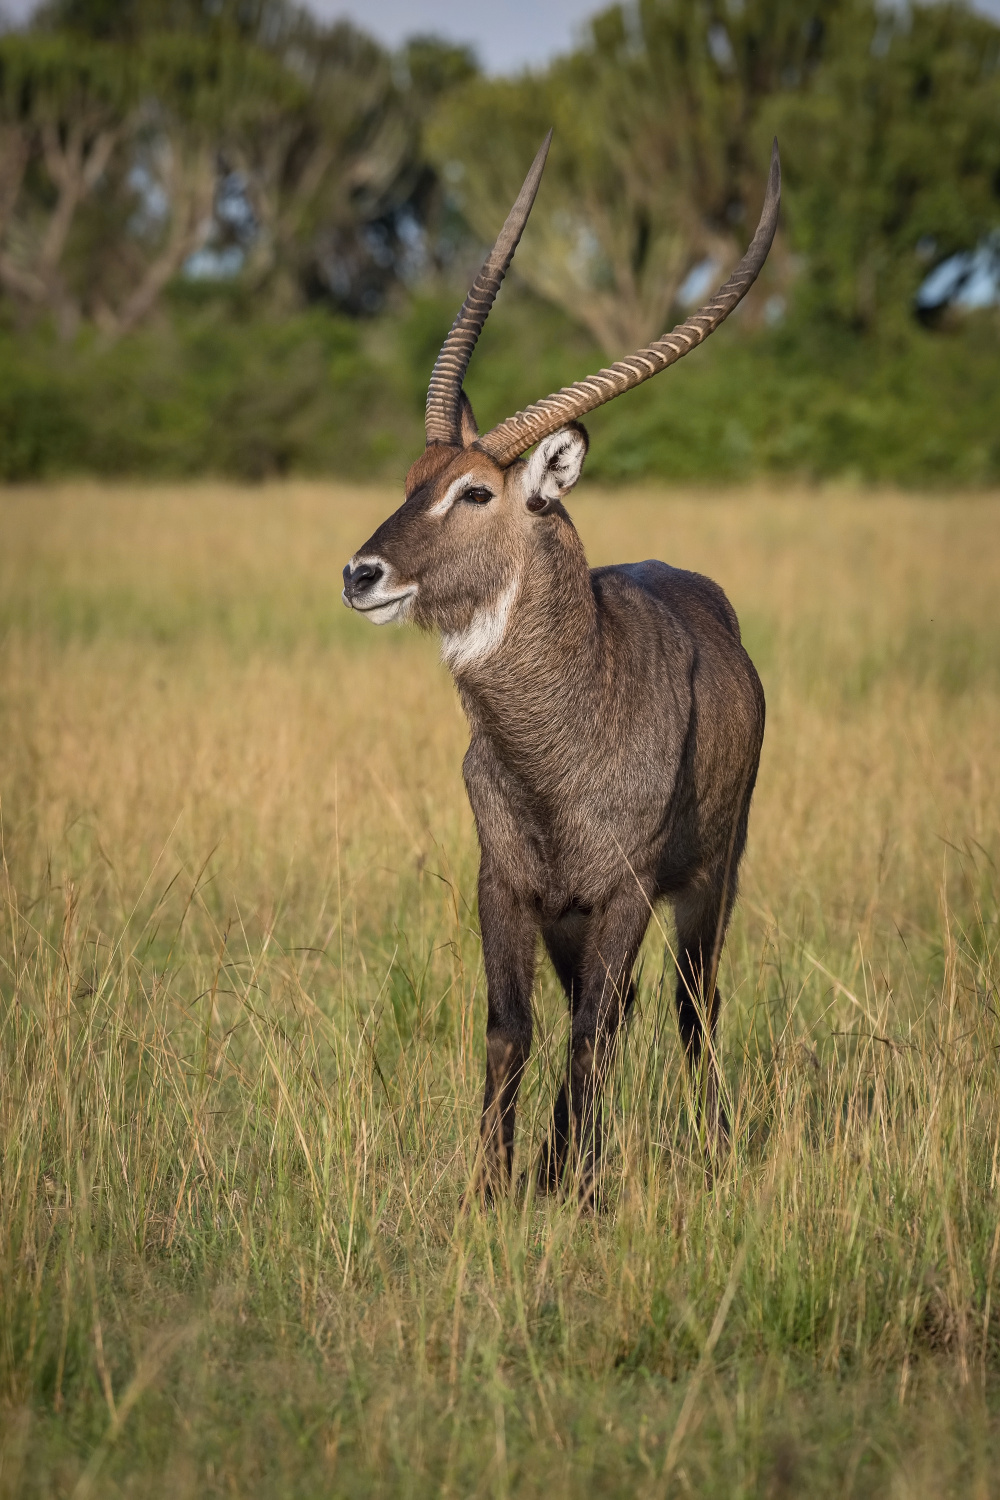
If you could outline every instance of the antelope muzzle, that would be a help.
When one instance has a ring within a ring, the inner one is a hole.
[[[382,624],[405,618],[416,592],[416,585],[400,581],[392,565],[382,558],[374,556],[355,556],[343,570],[344,586],[342,596],[345,604],[368,617],[374,624]]]

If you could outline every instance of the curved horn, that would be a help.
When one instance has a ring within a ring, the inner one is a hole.
[[[542,438],[662,371],[703,342],[730,314],[753,284],[768,254],[776,229],[780,199],[780,162],[776,137],[773,144],[767,188],[759,224],[750,246],[727,282],[718,291],[715,298],[662,338],[629,357],[526,408],[479,438],[476,445],[504,468]]]
[[[537,153],[520,192],[441,349],[429,381],[425,413],[426,443],[460,444],[460,400],[463,381],[473,351],[520,239],[535,198],[553,133],[550,129]]]

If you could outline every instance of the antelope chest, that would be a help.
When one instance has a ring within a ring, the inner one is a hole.
[[[630,778],[614,765],[571,767],[565,774],[534,777],[518,775],[498,757],[489,741],[474,738],[464,763],[464,778],[475,818],[484,862],[515,891],[538,908],[542,920],[553,920],[571,906],[594,907],[631,875],[642,876],[657,863],[658,831],[663,828],[671,789],[662,781]]]

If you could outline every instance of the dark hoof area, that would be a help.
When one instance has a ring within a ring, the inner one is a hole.
[[[592,1170],[584,1169],[577,1173],[569,1169],[565,1160],[560,1160],[546,1147],[540,1158],[537,1176],[537,1191],[542,1194],[567,1198],[575,1197],[581,1214],[587,1215],[604,1212],[604,1201],[599,1181]]]
[[[706,1125],[704,1133],[703,1146],[707,1187],[711,1188],[716,1178],[723,1168],[731,1153],[731,1141],[728,1120],[721,1111],[714,1125]]]
[[[600,1181],[591,1174],[586,1174],[581,1179],[578,1189],[578,1203],[580,1214],[586,1216],[599,1215],[605,1212],[607,1204],[605,1195],[601,1187]]]
[[[565,1171],[565,1162],[563,1157],[548,1144],[541,1151],[537,1173],[537,1188],[539,1193],[547,1195],[559,1194],[562,1190]]]
[[[459,1201],[459,1214],[464,1217],[476,1206],[483,1210],[489,1210],[495,1206],[496,1196],[492,1184],[487,1181],[468,1188],[461,1194]]]

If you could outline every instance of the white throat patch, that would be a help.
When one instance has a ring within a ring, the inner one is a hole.
[[[512,608],[519,589],[521,575],[515,574],[510,583],[490,605],[477,608],[468,627],[464,630],[443,634],[441,645],[441,659],[453,671],[486,659],[498,649],[506,633]]]

